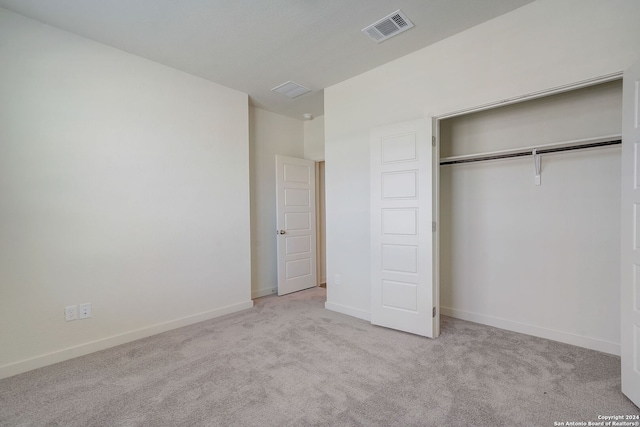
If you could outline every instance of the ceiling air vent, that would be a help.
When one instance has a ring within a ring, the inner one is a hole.
[[[270,90],[284,95],[290,98],[295,98],[311,91],[311,90],[292,81],[287,82],[282,84]]]
[[[379,43],[385,40],[409,29],[414,26],[411,21],[407,18],[401,10],[397,10],[397,11],[366,27],[362,31],[375,41]]]

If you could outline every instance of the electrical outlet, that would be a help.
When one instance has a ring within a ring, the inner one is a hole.
[[[79,319],[81,319],[90,318],[92,314],[91,305],[91,303],[85,303],[79,305]]]
[[[336,285],[340,285],[341,283],[341,276],[339,274],[335,274],[334,279],[334,284]]]
[[[65,307],[65,321],[72,321],[77,319],[78,317],[78,313],[77,306],[73,305],[74,306],[69,306]]]

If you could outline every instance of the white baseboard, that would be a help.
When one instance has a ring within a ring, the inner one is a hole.
[[[441,314],[456,318],[499,328],[511,331],[548,339],[619,356],[620,354],[620,344],[565,332],[545,328],[528,324],[521,323],[509,320],[441,306],[440,309]]]
[[[91,353],[175,329],[254,307],[252,300],[244,302],[235,304],[193,315],[116,335],[71,347],[21,361],[2,366],[0,366],[0,379],[8,377]]]
[[[358,318],[363,320],[370,321],[371,317],[370,312],[365,311],[358,309],[337,304],[328,302],[325,302],[325,308],[332,311]]]
[[[277,292],[277,287],[274,287],[270,288],[262,288],[255,290],[252,291],[252,299],[258,298],[274,294],[278,293]]]

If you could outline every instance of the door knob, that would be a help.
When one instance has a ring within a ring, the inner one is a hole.
[[[284,230],[280,230],[279,229],[278,234],[282,235],[286,233],[286,231]]]

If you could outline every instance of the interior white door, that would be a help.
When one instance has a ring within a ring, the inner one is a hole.
[[[640,63],[625,71],[623,83],[623,120],[621,209],[622,213],[621,238],[621,360],[622,370],[622,390],[636,405],[640,407],[640,104]]]
[[[435,226],[432,230],[433,198],[432,184],[433,176],[433,149],[431,141],[431,123],[423,119],[374,128],[370,132],[371,175],[371,323],[428,337],[437,337],[439,323],[437,291],[433,278],[433,244]]]
[[[315,162],[308,160],[276,155],[277,252],[278,272],[278,295],[282,295],[316,286],[316,228],[315,183]]]

